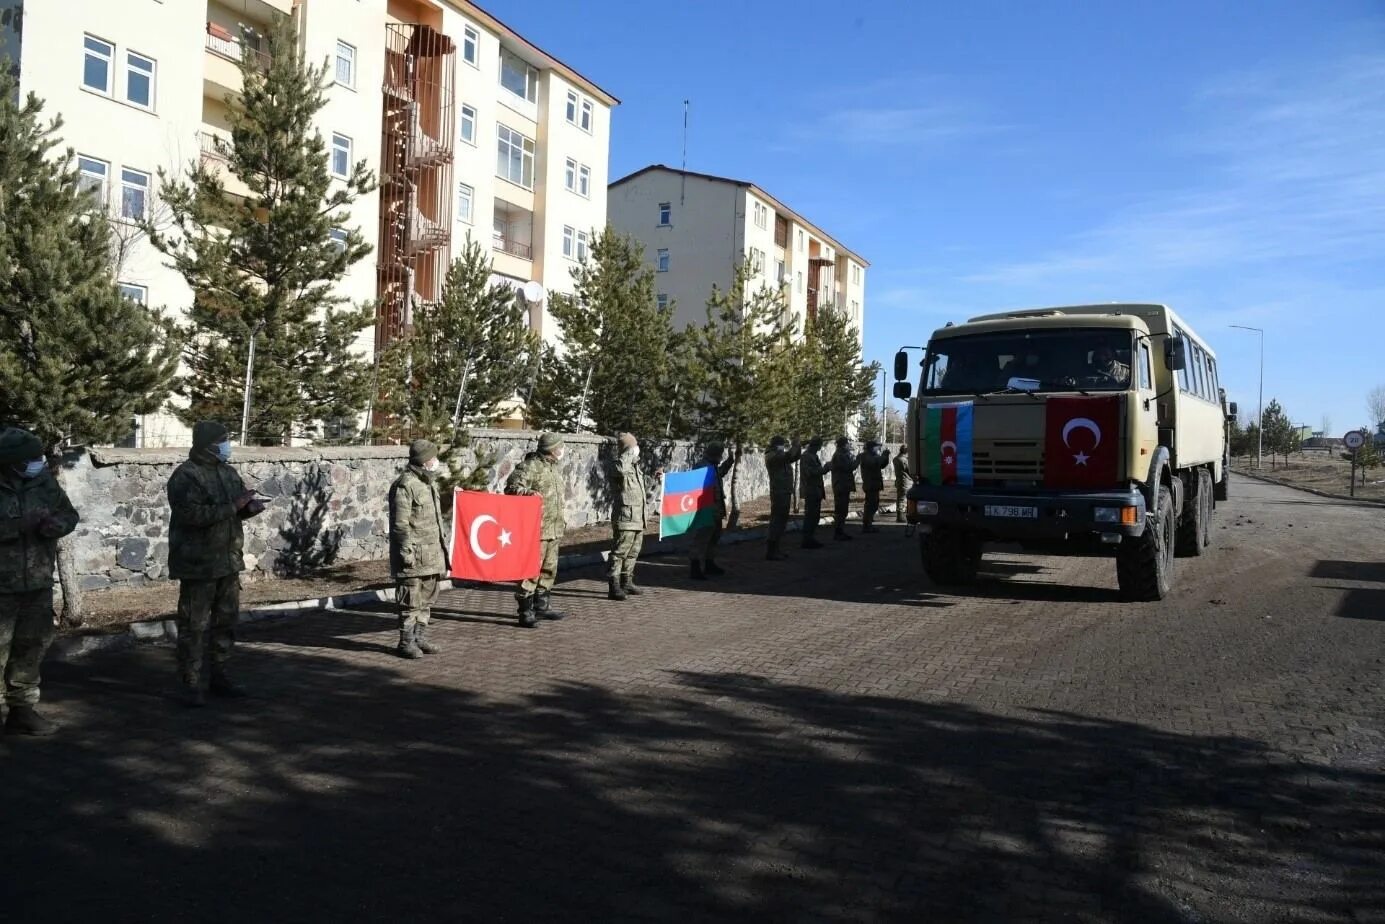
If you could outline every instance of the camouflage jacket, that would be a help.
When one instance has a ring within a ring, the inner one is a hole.
[[[545,454],[535,451],[529,453],[510,475],[506,482],[505,493],[512,495],[536,495],[542,498],[542,528],[541,539],[546,540],[560,540],[565,530],[564,489],[557,460]]]
[[[855,491],[857,486],[854,474],[860,463],[856,455],[846,449],[840,449],[835,452],[830,461],[829,466],[831,474],[833,494],[849,494]]]
[[[390,536],[390,565],[392,575],[397,578],[430,577],[449,573],[446,538],[438,492],[435,482],[419,467],[411,465],[391,484],[389,496]]]
[[[825,497],[825,492],[823,481],[826,472],[819,453],[808,451],[803,453],[800,465],[800,489],[802,497],[808,499],[816,498],[821,499]]]
[[[868,493],[877,493],[883,491],[884,483],[883,473],[889,462],[891,454],[887,451],[882,452],[865,452],[859,458],[859,463],[861,474],[862,490]]]
[[[242,521],[245,514],[236,510],[235,502],[246,490],[238,472],[207,449],[193,449],[188,459],[177,467],[167,482],[167,496],[170,509],[168,540],[168,572],[171,579],[211,580],[229,576],[244,571],[243,553],[244,535]]]
[[[894,477],[897,490],[906,489],[911,485],[913,480],[909,470],[908,457],[905,455],[896,454],[893,458]]]
[[[647,514],[648,482],[638,463],[638,459],[627,453],[622,454],[609,464],[608,477],[612,498],[612,526],[618,530],[644,530]]]
[[[765,455],[765,463],[768,473],[771,499],[784,499],[791,498],[793,494],[793,475],[792,464],[801,458],[803,450],[797,445],[768,449]]]
[[[79,521],[78,515],[61,487],[51,473],[45,472],[31,480],[8,474],[0,476],[0,594],[26,593],[52,588],[58,540],[72,532]],[[46,522],[38,523],[46,514]]]
[[[713,468],[715,472],[715,484],[714,489],[718,519],[724,519],[727,514],[727,509],[724,480],[734,466],[734,459],[729,457],[719,464],[715,463],[709,459],[704,459],[703,466]]]

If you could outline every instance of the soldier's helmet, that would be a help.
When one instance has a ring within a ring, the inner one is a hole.
[[[850,439],[844,435],[838,437],[835,444],[838,449],[844,449],[848,447],[850,443]]]
[[[782,435],[775,435],[770,441],[770,448],[778,448],[787,445],[787,439]]]

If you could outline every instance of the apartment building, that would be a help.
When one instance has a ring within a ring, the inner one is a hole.
[[[867,261],[752,182],[652,165],[611,183],[608,219],[614,228],[639,240],[655,270],[655,286],[659,303],[674,305],[676,326],[703,323],[707,297],[714,284],[723,289],[730,285],[736,265],[744,260],[753,268],[752,287],[781,287],[800,330],[822,305],[831,305],[846,312],[863,338]]]
[[[406,328],[415,304],[437,300],[446,267],[473,239],[493,258],[494,280],[511,286],[528,309],[531,327],[550,342],[558,335],[547,308],[552,293],[572,291],[572,270],[585,252],[591,233],[605,224],[611,111],[619,100],[473,3],[448,0],[47,0],[23,4],[22,27],[4,35],[4,49],[18,52],[21,93],[35,92],[64,119],[63,140],[72,148],[84,182],[106,202],[118,234],[130,241],[117,273],[128,296],[179,313],[192,301],[186,285],[134,229],[134,219],[149,214],[158,222],[157,170],[181,171],[196,157],[216,167],[215,137],[229,138],[229,113],[242,89],[238,64],[245,49],[267,63],[267,32],[278,17],[294,17],[307,60],[327,63],[333,82],[316,125],[328,147],[331,172],[344,177],[360,159],[378,176],[379,189],[350,208],[350,219],[376,247],[338,286],[340,296],[378,305],[376,328],[360,339],[363,353],[378,349]],[[154,414],[137,422],[136,443],[149,446],[186,444],[188,435],[170,414]]]

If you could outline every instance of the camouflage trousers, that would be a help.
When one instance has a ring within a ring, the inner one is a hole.
[[[399,626],[401,631],[409,631],[418,626],[428,626],[431,610],[440,593],[441,575],[430,576],[399,578],[396,585],[396,602],[399,613]]]
[[[768,541],[772,543],[780,542],[787,528],[790,514],[791,496],[771,496],[771,508],[768,532]]]
[[[541,561],[540,576],[522,581],[516,593],[516,598],[522,600],[539,592],[545,593],[550,592],[555,583],[558,565],[560,539],[542,539],[540,543]]]
[[[877,513],[880,507],[880,491],[866,491],[863,510],[863,528],[868,528],[872,527]]]
[[[849,512],[851,492],[836,492],[834,496],[834,531],[839,534],[844,533],[846,520]]]
[[[43,590],[0,595],[0,677],[4,678],[0,691],[0,700],[12,707],[38,704],[40,696],[40,665],[55,635],[52,587]]]
[[[803,525],[802,538],[805,543],[813,541],[821,519],[822,498],[817,496],[804,497]]]
[[[615,528],[614,533],[614,544],[609,558],[608,577],[614,580],[632,577],[643,542],[643,530],[636,530]]]
[[[240,575],[234,574],[221,578],[201,580],[185,579],[180,581],[178,609],[176,619],[178,632],[177,655],[180,676],[184,683],[195,687],[199,682],[209,654],[213,676],[223,671],[232,654],[235,637],[235,627],[239,611]]]
[[[689,552],[690,561],[700,562],[709,561],[714,558],[716,548],[722,533],[722,520],[718,517],[712,524],[693,530]]]
[[[895,491],[896,495],[896,506],[895,521],[898,523],[906,522],[906,518],[907,500],[906,496],[907,488],[902,482],[897,482]]]

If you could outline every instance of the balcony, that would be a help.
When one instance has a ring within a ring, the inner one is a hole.
[[[532,242],[533,212],[500,199],[496,199],[493,226],[492,249],[498,253],[507,254],[527,262],[532,260]],[[528,273],[522,274],[527,279]]]
[[[232,30],[215,22],[207,22],[205,40],[204,95],[215,97],[226,94],[238,95],[244,89],[239,65],[247,49],[253,61],[263,70],[267,70],[271,60],[269,54],[261,49],[268,43],[258,32],[246,28],[238,35]]]
[[[246,184],[230,172],[228,158],[217,148],[217,140],[223,142],[225,148],[229,149],[231,140],[229,132],[204,129],[198,132],[200,159],[217,176],[228,194],[243,198],[249,198],[252,192]]]

